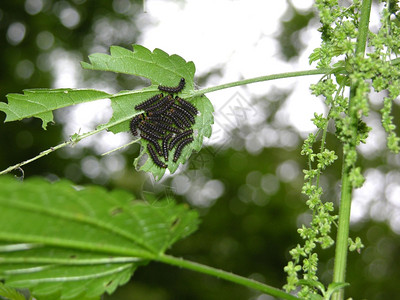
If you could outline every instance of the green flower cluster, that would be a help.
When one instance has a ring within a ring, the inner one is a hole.
[[[356,166],[358,156],[356,148],[360,143],[365,143],[370,129],[362,119],[370,113],[369,98],[372,88],[377,92],[387,91],[381,111],[382,125],[388,135],[387,140],[388,149],[396,153],[400,152],[399,139],[395,132],[396,128],[391,115],[393,102],[400,94],[400,61],[397,57],[400,51],[400,12],[396,1],[384,1],[379,30],[375,33],[369,31],[368,23],[362,24],[363,15],[367,10],[363,10],[362,1],[356,0],[349,6],[340,6],[338,0],[317,0],[315,5],[318,10],[321,24],[321,46],[313,51],[309,58],[310,63],[317,62],[317,68],[333,70],[328,74],[324,75],[319,82],[311,86],[312,93],[323,98],[328,109],[326,116],[315,114],[313,121],[318,132],[310,134],[303,144],[301,154],[308,158],[308,169],[304,170],[305,183],[302,190],[307,198],[307,204],[312,213],[312,220],[309,226],[303,225],[298,231],[304,242],[303,246],[299,244],[289,252],[293,258],[284,269],[287,274],[287,284],[283,287],[287,292],[296,290],[301,286],[298,296],[308,299],[321,292],[317,274],[318,266],[318,255],[315,250],[318,244],[324,249],[333,245],[334,241],[330,236],[332,224],[336,225],[337,215],[332,214],[334,207],[332,202],[321,202],[323,192],[319,180],[323,171],[336,161],[337,157],[335,152],[326,148],[325,142],[329,123],[335,126],[335,137],[343,144],[343,172],[347,174],[351,189],[363,186],[364,178],[360,168]],[[349,249],[360,251],[363,245],[360,239],[356,237],[356,243],[349,239]],[[315,146],[318,141],[319,147]]]

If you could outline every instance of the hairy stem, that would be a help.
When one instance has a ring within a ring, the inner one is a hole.
[[[251,279],[218,269],[186,260],[179,258],[167,255],[161,255],[154,260],[168,264],[177,266],[213,276],[224,279],[228,281],[236,283],[246,287],[260,291],[263,293],[282,299],[293,300],[300,300],[296,296],[292,295],[281,290],[267,285]]]
[[[129,119],[123,120],[118,120],[118,121],[104,125],[98,126],[98,128],[92,131],[79,135],[73,135],[69,141],[66,141],[60,144],[50,148],[42,152],[36,156],[32,158],[14,165],[9,167],[6,169],[2,171],[0,171],[0,175],[2,175],[10,172],[16,169],[18,169],[22,166],[32,162],[57,150],[62,148],[66,146],[73,145],[77,143],[83,139],[100,132],[111,127],[119,124],[124,121],[128,120]]]
[[[195,91],[191,96],[192,97],[199,96],[207,93],[214,92],[220,90],[237,86],[260,82],[273,80],[287,78],[297,77],[301,76],[318,75],[331,73],[334,69],[312,69],[314,70],[309,70],[293,72],[281,73],[263,76],[233,82],[199,90]]]
[[[352,184],[350,180],[350,172],[354,166],[350,166],[346,165],[346,155],[344,153],[342,171],[342,181],[341,198],[339,212],[339,218],[336,244],[335,261],[334,267],[333,282],[338,283],[342,283],[345,281],[348,247],[348,242],[351,206],[352,188]],[[369,22],[372,0],[364,0],[362,4],[359,32],[357,39],[357,42],[355,56],[364,55],[369,28]],[[352,141],[350,141],[349,146],[350,150],[355,150],[356,146],[357,130],[357,115],[353,112],[351,116],[352,120],[351,124],[355,124],[352,128]],[[354,104],[354,96],[356,93],[357,86],[352,85],[350,91],[350,98],[348,111],[351,112],[355,110],[352,108]],[[344,300],[344,290],[342,289],[333,295],[333,300]]]

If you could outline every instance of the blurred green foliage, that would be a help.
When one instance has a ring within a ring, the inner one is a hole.
[[[251,100],[266,114],[265,120],[257,125],[244,125],[227,133],[230,138],[225,145],[205,148],[191,159],[187,169],[181,174],[154,185],[146,175],[133,171],[132,162],[138,151],[138,146],[132,146],[121,154],[125,166],[123,170],[104,180],[94,179],[82,172],[82,161],[89,156],[101,161],[95,148],[85,147],[75,155],[68,155],[64,152],[54,153],[24,167],[25,176],[41,175],[53,180],[66,176],[78,184],[100,182],[108,188],[122,187],[142,197],[149,193],[178,197],[179,200],[193,203],[194,195],[201,192],[208,183],[222,187],[222,195],[214,199],[211,194],[208,205],[197,205],[202,217],[200,230],[171,249],[172,254],[254,278],[272,285],[281,286],[285,283],[284,266],[289,258],[288,251],[299,242],[296,230],[299,225],[310,220],[301,196],[302,170],[307,162],[300,156],[301,138],[293,128],[281,128],[274,116],[284,102],[289,91],[281,91],[272,97],[280,101],[271,101],[271,96]],[[109,0],[89,1],[80,0],[60,1],[51,0],[43,1],[0,1],[0,101],[6,101],[5,94],[18,93],[27,88],[54,87],[55,76],[52,61],[55,51],[61,49],[83,61],[89,53],[106,52],[111,44],[129,48],[142,35],[138,17],[143,13],[142,2]],[[348,281],[352,284],[345,292],[354,299],[395,299],[398,294],[398,282],[400,278],[400,239],[386,223],[371,220],[367,206],[365,218],[353,226],[351,237],[360,236],[366,248],[362,252],[349,254]],[[103,299],[122,300],[142,299],[151,300],[188,299],[257,299],[258,293],[208,276],[152,262],[147,268],[139,268],[131,282]],[[3,123],[5,115],[0,113],[0,168],[2,169],[31,157],[63,141],[61,124],[51,125],[45,133],[41,128],[41,122],[35,119],[19,122]],[[300,50],[297,37],[313,16],[312,11],[302,14],[292,8],[291,18],[283,20],[279,40],[285,59],[296,57]],[[389,155],[385,151],[377,150],[373,155],[361,157],[360,162],[364,169],[377,169],[385,175],[396,169],[397,158]],[[326,171],[321,181],[325,190],[325,197],[337,202],[341,163],[339,158],[338,162]],[[111,80],[116,89],[132,89],[143,84],[140,80],[91,72],[84,74],[86,82],[91,83],[101,80]],[[270,138],[265,132],[288,137],[293,143],[264,147],[259,151],[249,152],[244,145],[258,138]],[[325,283],[331,282],[334,248],[321,253],[320,276]],[[332,134],[328,138],[329,148],[342,153]],[[180,181],[190,187],[186,194],[176,188]],[[65,17],[68,13],[79,16],[78,22]],[[10,28],[16,29],[16,38],[10,39]],[[377,200],[386,204],[385,193]],[[399,109],[395,107],[395,119],[399,120]],[[24,31],[23,39],[18,42],[20,31]],[[211,70],[209,75],[218,74],[219,70]],[[185,26],[201,26],[201,24],[188,24]],[[265,131],[265,124],[272,124],[269,128]],[[284,172],[295,173],[294,177]],[[201,78],[201,82],[206,82],[207,78]],[[380,105],[373,105],[377,111]],[[61,111],[60,116],[69,111]]]

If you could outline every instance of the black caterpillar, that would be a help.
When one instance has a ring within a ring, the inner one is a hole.
[[[169,131],[173,133],[177,133],[177,134],[181,132],[179,129],[174,127],[167,124],[161,123],[162,122],[155,124],[156,128],[159,128],[160,130]]]
[[[173,110],[171,110],[166,113],[166,116],[172,119],[174,125],[175,125],[181,129],[185,129],[185,128],[190,126],[190,122],[189,124],[186,119],[183,118]]]
[[[165,124],[170,125],[173,123],[172,119],[164,115],[150,115],[152,116],[147,116],[146,119],[150,121],[153,121],[157,123],[161,123]]]
[[[163,93],[156,95],[152,97],[138,105],[135,106],[135,109],[138,110],[146,109],[152,105],[157,101],[163,97]]]
[[[143,119],[143,117],[142,115],[138,115],[134,117],[133,118],[130,123],[130,129],[133,135],[135,136],[139,133],[137,133],[137,128],[139,124]]]
[[[184,138],[188,136],[193,134],[193,130],[191,128],[190,130],[184,131],[176,135],[171,141],[168,146],[169,150],[172,150],[177,143]]]
[[[186,109],[186,111],[190,112],[193,115],[197,115],[198,113],[198,111],[196,107],[187,101],[177,96],[175,98],[182,107]]]
[[[180,106],[176,104],[172,104],[172,108],[174,108],[177,113],[179,113],[189,120],[193,125],[195,122],[194,116],[181,106]]]
[[[155,164],[161,168],[167,168],[167,165],[160,160],[157,155],[154,149],[151,145],[152,144],[148,144],[147,147],[148,153],[149,151],[150,156]]]
[[[161,114],[170,107],[173,103],[173,99],[171,95],[168,95],[164,97],[158,102],[152,106],[146,108],[145,111],[149,113],[151,112],[153,114]]]
[[[140,130],[148,135],[153,137],[157,139],[161,139],[163,137],[163,133],[158,133],[160,132],[155,131],[152,125],[148,123],[140,123],[138,127]]]
[[[179,86],[174,87],[170,87],[159,85],[158,88],[161,92],[162,91],[170,93],[177,93],[181,91],[184,88],[185,84],[185,79],[183,78],[182,77],[178,85]]]
[[[180,92],[185,87],[185,79],[182,77],[177,87],[170,87],[159,85],[158,89],[166,94],[161,93],[153,96],[139,104],[135,106],[135,109],[145,111],[131,119],[130,126],[130,131],[135,137],[139,134],[141,138],[147,141],[147,150],[154,164],[161,168],[168,168],[169,152],[175,150],[172,160],[175,164],[180,156],[185,146],[194,142],[192,126],[195,124],[196,116],[199,112],[195,106],[184,99],[177,96],[174,98],[172,94]]]
[[[173,162],[176,162],[179,158],[181,154],[184,147],[188,144],[192,142],[193,142],[194,139],[192,137],[188,137],[188,138],[181,140],[177,146],[177,147],[174,154]]]
[[[148,141],[154,146],[156,151],[157,151],[159,155],[163,155],[161,154],[163,153],[161,148],[159,144],[158,143],[157,139],[154,138],[145,134],[141,134],[141,138],[142,138]]]

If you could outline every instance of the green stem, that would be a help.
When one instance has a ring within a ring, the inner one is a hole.
[[[200,96],[204,94],[213,92],[224,89],[242,85],[246,85],[248,84],[267,81],[279,79],[296,77],[301,76],[318,75],[331,73],[334,69],[312,69],[314,70],[309,70],[293,72],[280,73],[252,78],[233,82],[199,90],[196,91],[190,95],[191,97]]]
[[[105,129],[106,128],[102,128],[101,130],[97,129],[93,131],[80,135],[75,139],[74,140],[72,139],[68,141],[66,141],[58,145],[41,152],[40,154],[32,158],[9,167],[6,169],[0,172],[0,175],[2,175],[19,168],[22,166],[32,162],[59,149],[64,147],[68,145],[72,145],[85,138],[101,131]]]
[[[356,55],[364,55],[366,47],[368,35],[369,33],[369,25],[370,13],[372,4],[372,0],[363,0],[361,11],[359,30],[359,33],[357,39],[356,51]]]
[[[348,171],[349,169],[346,165],[345,159],[343,159],[342,168],[342,177],[341,200],[339,210],[339,214],[338,229],[336,243],[335,261],[334,268],[333,282],[337,283],[341,283],[345,282],[347,258],[348,241],[349,231],[350,215],[351,207],[352,187]],[[342,289],[333,295],[333,300],[340,300],[344,299],[344,290]]]
[[[2,175],[10,172],[36,160],[53,152],[66,146],[73,145],[77,143],[83,139],[100,132],[111,127],[119,124],[125,121],[129,120],[129,118],[125,118],[127,119],[120,119],[116,121],[111,123],[105,124],[99,126],[94,130],[80,135],[76,135],[76,137],[72,136],[70,140],[62,143],[58,145],[41,152],[40,154],[32,158],[14,165],[9,167],[6,169],[2,171],[0,171],[0,175]]]
[[[343,158],[342,169],[342,178],[341,197],[339,209],[339,215],[337,236],[336,241],[335,258],[333,280],[334,283],[345,283],[346,273],[347,258],[348,244],[349,228],[351,207],[352,187],[349,174],[350,168],[347,168],[345,158]],[[340,290],[340,291],[334,294],[332,300],[344,300],[344,290]]]
[[[342,172],[342,184],[337,237],[336,243],[335,262],[334,267],[333,282],[337,283],[341,283],[345,282],[346,274],[347,257],[348,249],[348,242],[350,218],[352,191],[352,184],[350,178],[350,173],[354,166],[349,166],[346,164],[347,153],[356,148],[357,128],[357,116],[352,108],[354,105],[354,97],[356,93],[357,86],[352,85],[350,91],[350,98],[348,111],[351,112],[352,134],[352,141],[349,142],[348,152],[344,153],[343,157]],[[369,29],[369,22],[372,0],[364,0],[362,4],[359,30],[359,34],[357,38],[357,42],[355,56],[364,55],[366,46]],[[342,289],[333,294],[332,300],[344,300],[344,290]]]
[[[256,281],[251,279],[218,269],[179,258],[167,255],[161,255],[154,260],[168,264],[177,266],[213,276],[224,279],[228,281],[236,283],[249,288],[257,290],[269,295],[283,299],[292,300],[299,300],[299,298],[295,296],[278,289]]]

